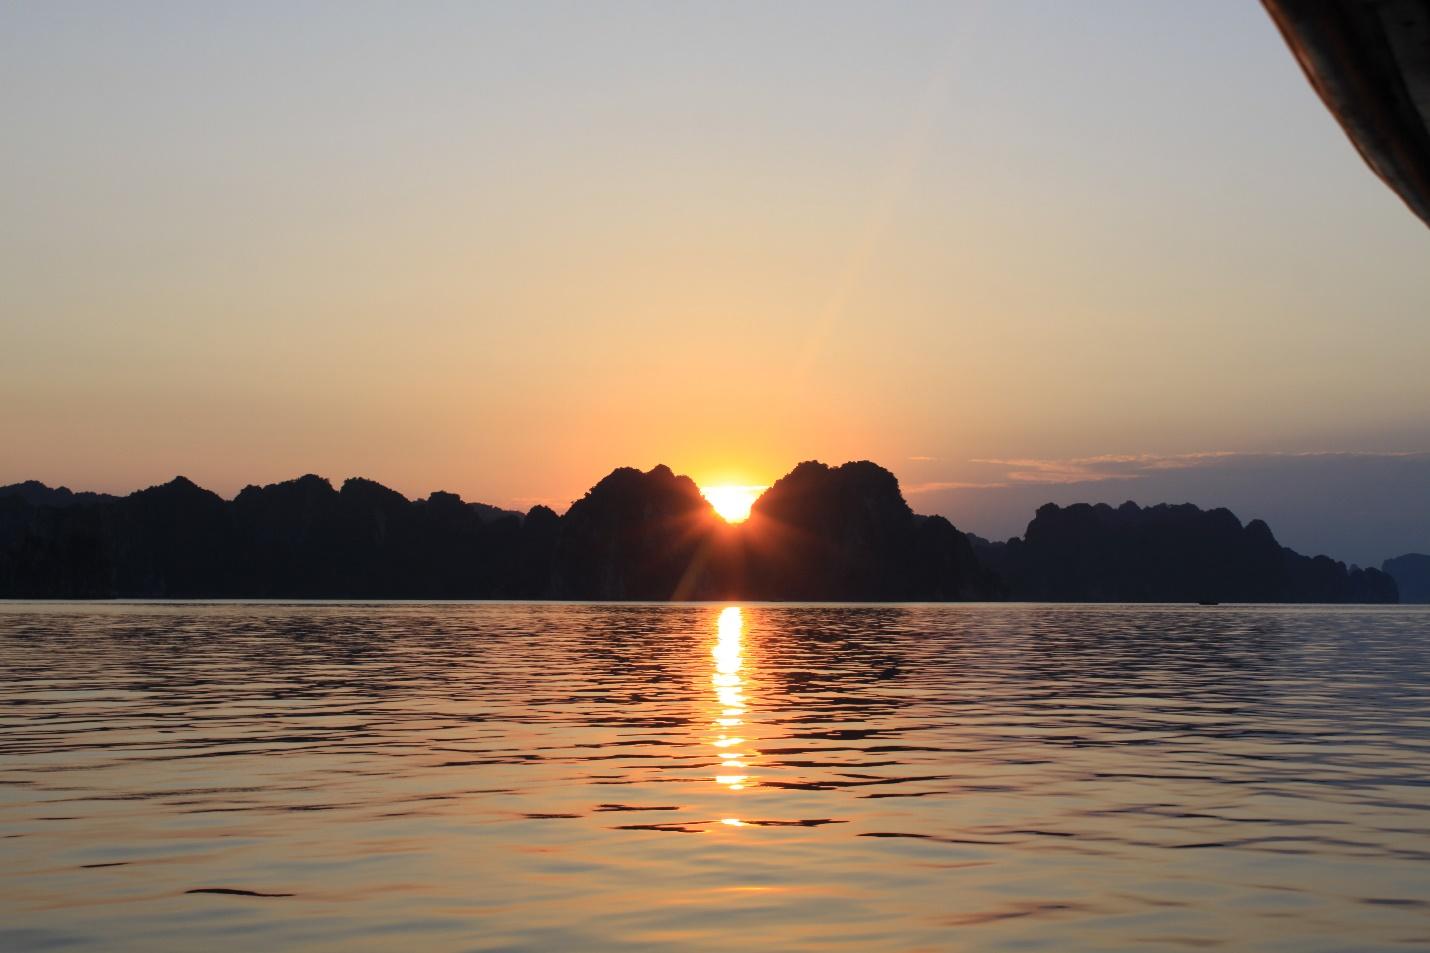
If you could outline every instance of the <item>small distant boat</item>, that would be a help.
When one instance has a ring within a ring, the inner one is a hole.
[[[1219,601],[1211,600],[1202,600],[1198,602],[1198,605],[1205,606],[1218,606],[1221,604]]]

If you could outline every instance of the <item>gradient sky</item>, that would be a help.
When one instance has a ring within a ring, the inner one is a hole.
[[[1369,562],[1430,542],[1430,233],[1371,175],[1313,93],[1256,2],[992,3],[4,4],[0,24],[0,482],[29,479],[123,492],[183,473],[223,494],[305,473],[369,476],[414,496],[442,488],[501,505],[567,504],[613,466],[667,464],[704,482],[768,483],[803,459],[875,459],[898,473],[914,506],[991,536],[1018,532],[1042,499],[1187,500],[1268,518],[1284,542]],[[1368,498],[1376,533],[1324,532],[1323,511],[1346,507],[1348,493]]]

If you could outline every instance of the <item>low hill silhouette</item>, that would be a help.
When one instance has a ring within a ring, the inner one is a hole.
[[[1410,553],[1384,561],[1381,570],[1393,578],[1398,586],[1401,601],[1408,603],[1430,603],[1430,555],[1419,553]]]
[[[813,461],[800,464],[761,495],[744,525],[722,521],[691,480],[666,468],[614,470],[560,516],[541,505],[522,515],[439,491],[416,501],[366,478],[350,478],[338,488],[315,474],[265,486],[250,486],[228,501],[182,477],[123,497],[76,493],[31,482],[0,488],[0,596],[12,598],[544,598],[613,600],[742,599],[833,601],[932,601],[1001,599],[1104,601],[1394,602],[1396,583],[1378,570],[1350,569],[1325,557],[1307,558],[1279,545],[1264,522],[1241,523],[1231,512],[1190,506],[1043,506],[1023,537],[997,544],[961,533],[943,517],[914,515],[891,472],[865,460],[832,467]]]
[[[974,538],[977,554],[1007,583],[1012,599],[1037,601],[1191,602],[1195,601],[1375,603],[1398,601],[1395,582],[1381,571],[1352,569],[1325,556],[1306,557],[1280,545],[1265,522],[1255,519],[1245,525],[1227,509],[1203,510],[1191,504],[1142,507],[1129,501],[1116,508],[1104,504],[1046,505],[1038,509],[1024,536],[1000,544]]]
[[[19,497],[32,505],[41,506],[64,507],[77,504],[88,504],[111,501],[116,498],[109,495],[90,492],[82,492],[76,493],[65,487],[52,488],[38,481],[32,480],[14,484],[0,486],[0,497]]]

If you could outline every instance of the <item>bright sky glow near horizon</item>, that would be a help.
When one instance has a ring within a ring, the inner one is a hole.
[[[1016,533],[1045,499],[1189,500],[1266,518],[1287,544],[1367,562],[1430,544],[1430,234],[1368,170],[1314,95],[1258,3],[1032,3],[250,3],[14,3],[0,9],[0,483],[28,479],[121,493],[183,474],[223,494],[305,473],[370,477],[416,497],[440,488],[503,506],[566,505],[615,466],[667,464],[703,484],[768,485],[802,459],[872,459],[896,471],[913,506],[984,534]],[[1327,508],[1346,512],[1345,529],[1325,529]]]
[[[753,504],[767,487],[763,486],[717,484],[701,486],[702,493],[722,519],[732,523],[741,522],[748,518]]]

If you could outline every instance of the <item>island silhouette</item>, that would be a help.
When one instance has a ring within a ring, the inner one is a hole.
[[[1030,601],[1394,603],[1399,599],[1395,580],[1382,570],[1353,568],[1325,556],[1307,557],[1279,544],[1264,521],[1244,524],[1227,509],[1203,510],[1193,505],[1043,505],[1022,536],[998,543],[961,532],[943,517],[914,514],[891,472],[867,460],[832,466],[808,460],[774,483],[755,501],[744,523],[721,519],[694,481],[665,467],[615,469],[560,515],[543,505],[521,514],[438,491],[416,501],[369,479],[349,478],[338,489],[318,475],[245,489],[229,501],[183,477],[121,497],[51,488],[34,480],[0,488],[0,598],[454,599],[910,601],[1026,600]]]
[[[1401,602],[1414,603],[1430,603],[1430,554],[1420,553],[1408,553],[1384,561],[1380,569],[1397,583]]]

